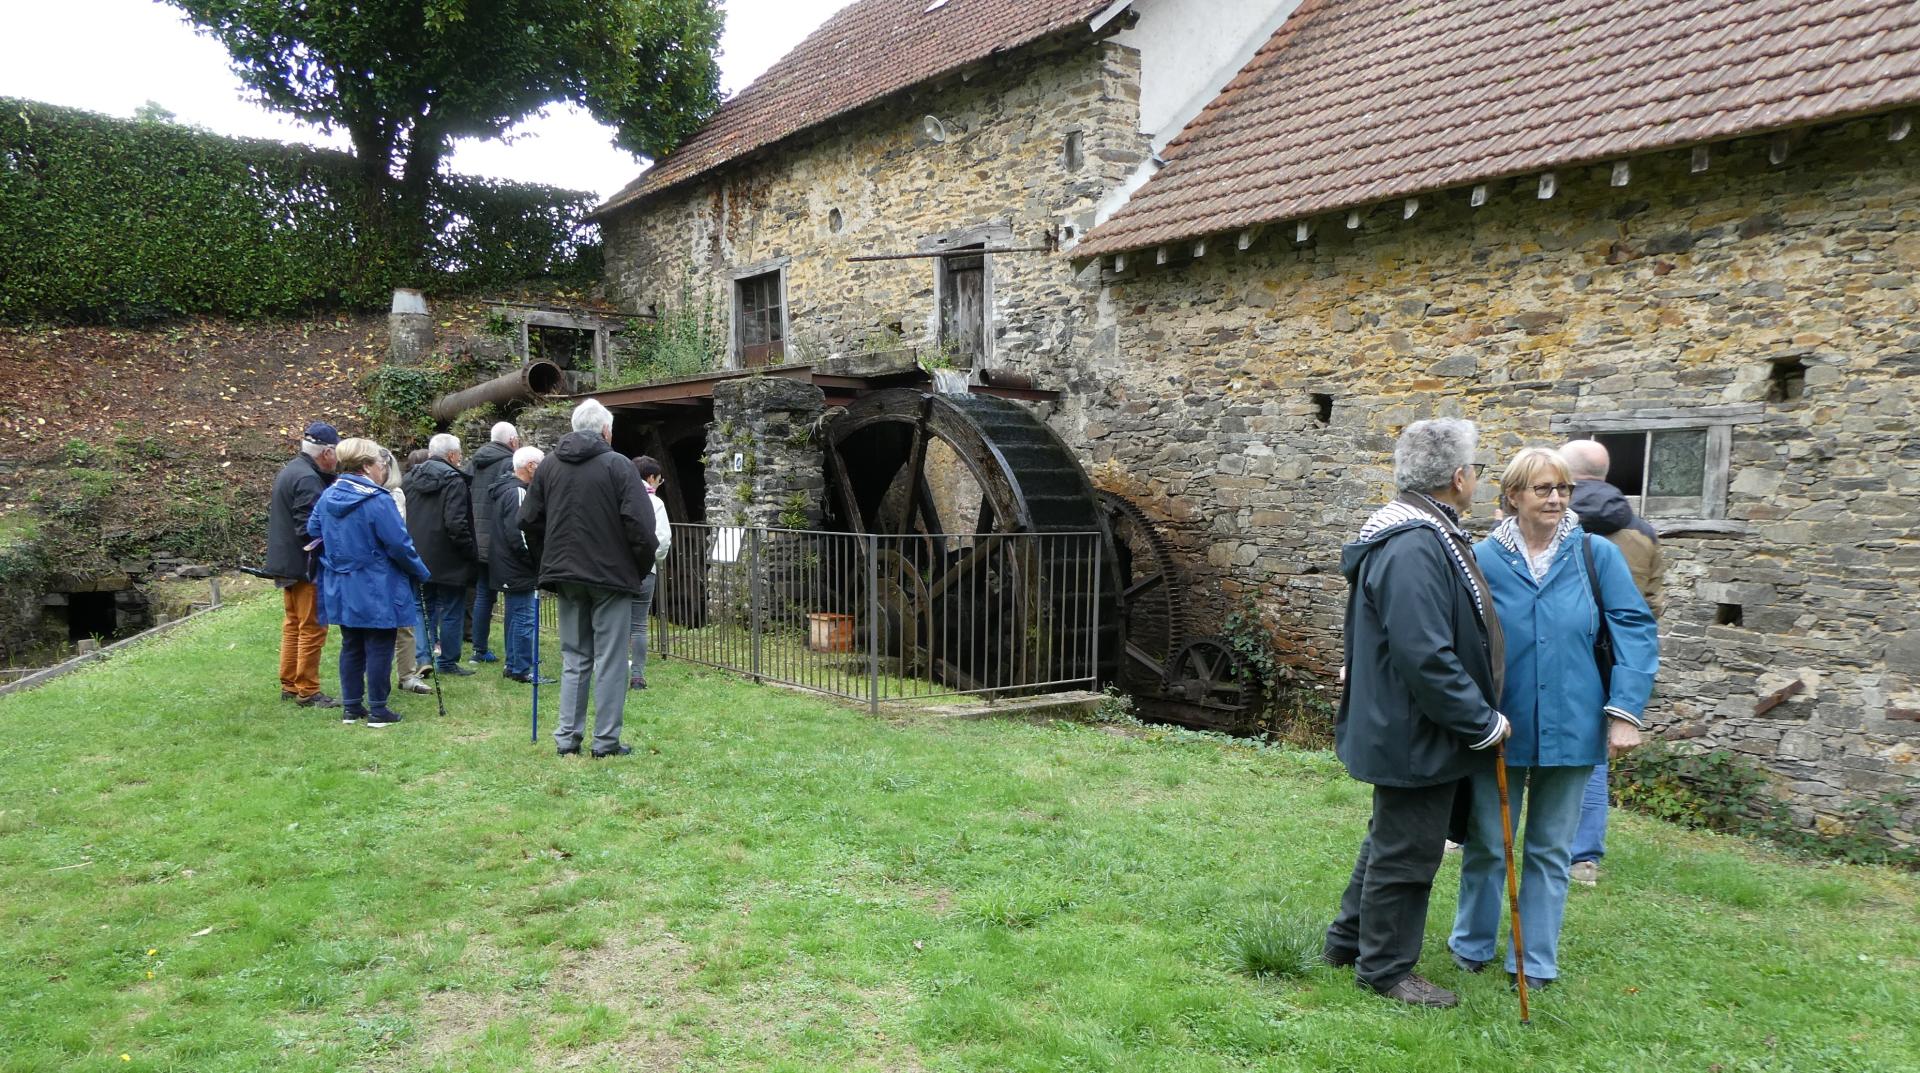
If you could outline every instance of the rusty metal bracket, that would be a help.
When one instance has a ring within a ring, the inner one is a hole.
[[[1804,692],[1806,688],[1804,681],[1796,679],[1763,698],[1756,705],[1753,713],[1756,717],[1764,715],[1790,698]]]

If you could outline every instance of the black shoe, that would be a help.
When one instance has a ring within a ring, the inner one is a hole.
[[[499,656],[491,651],[476,654],[470,658],[470,662],[477,664],[499,662]]]
[[[1451,1008],[1458,1005],[1458,996],[1453,992],[1435,985],[1416,974],[1409,974],[1390,988],[1377,989],[1363,981],[1355,980],[1359,985],[1375,991],[1383,997],[1414,1006],[1432,1008]]]
[[[581,754],[581,749],[580,745],[576,744],[569,747],[556,747],[556,754],[559,756],[577,756]]]
[[[346,707],[342,714],[342,724],[351,725],[368,718],[369,712],[365,707]]]
[[[1490,962],[1471,959],[1450,950],[1453,962],[1463,971],[1470,974],[1480,974]]]
[[[1529,991],[1537,991],[1546,989],[1554,983],[1555,978],[1538,978],[1530,975],[1526,978]],[[1518,982],[1515,973],[1508,973],[1510,984],[1510,990],[1517,990]]]
[[[1341,968],[1355,965],[1358,957],[1357,952],[1338,950],[1331,948],[1323,948],[1320,958],[1322,964],[1335,968]]]
[[[299,698],[298,694],[293,691],[283,689],[280,693],[280,699],[283,701],[297,701]]]
[[[633,750],[631,746],[623,743],[618,745],[612,749],[604,751],[596,749],[592,751],[592,755],[595,759],[616,756],[623,756],[631,754]]]
[[[317,692],[308,696],[300,698],[296,702],[299,706],[313,708],[332,708],[340,706],[339,701],[321,692]]]
[[[648,686],[644,678],[636,677],[631,677],[628,684],[629,690],[646,690]]]
[[[468,668],[456,664],[447,667],[439,668],[439,673],[444,675],[459,676],[473,676],[476,672]]]
[[[370,711],[366,724],[369,728],[383,728],[402,721],[402,716],[398,713],[385,709]]]

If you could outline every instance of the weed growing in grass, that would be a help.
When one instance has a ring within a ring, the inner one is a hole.
[[[1250,976],[1298,977],[1320,965],[1325,923],[1320,917],[1305,911],[1283,907],[1270,908],[1242,922],[1228,934],[1227,959],[1234,970]]]

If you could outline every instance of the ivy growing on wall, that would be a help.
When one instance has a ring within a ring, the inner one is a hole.
[[[0,260],[8,279],[0,294],[0,322],[53,321],[136,323],[191,313],[255,316],[322,307],[383,308],[396,285],[468,290],[542,277],[592,277],[600,268],[595,230],[583,221],[595,198],[588,193],[446,175],[436,181],[427,210],[430,239],[424,254],[377,226],[349,155],[256,139],[233,139],[164,121],[123,119],[0,96]]]

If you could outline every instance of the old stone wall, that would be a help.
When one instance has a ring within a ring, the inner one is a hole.
[[[822,391],[808,382],[774,377],[748,377],[720,382],[714,388],[714,418],[708,430],[706,464],[706,519],[713,524],[814,529],[822,522],[825,490],[824,456],[817,442],[817,427],[826,408]]]
[[[1865,121],[1815,133],[1782,164],[1770,164],[1765,142],[1716,149],[1710,171],[1692,174],[1686,153],[1634,161],[1631,185],[1611,187],[1604,166],[1560,173],[1555,197],[1540,200],[1536,178],[1491,184],[1486,206],[1471,208],[1465,190],[1425,197],[1412,220],[1397,202],[1366,214],[1356,230],[1324,217],[1305,246],[1268,231],[1244,254],[1229,250],[1111,273],[1097,300],[1093,339],[1063,375],[1075,388],[1055,424],[1088,451],[1096,483],[1126,491],[1169,523],[1195,572],[1195,594],[1219,608],[1244,596],[1256,602],[1295,666],[1324,677],[1337,667],[1345,585],[1338,572],[1339,542],[1389,490],[1391,440],[1409,421],[1456,414],[1482,423],[1482,459],[1498,464],[1523,445],[1557,444],[1596,420],[1638,414],[1726,429],[1725,517],[1668,538],[1663,665],[1653,716],[1664,729],[1750,754],[1787,778],[1802,803],[1833,813],[1852,800],[1920,788],[1920,648],[1912,639],[1920,602],[1920,436],[1920,329],[1913,275],[1920,262],[1920,149],[1886,140],[1886,123]],[[1756,718],[1756,704],[1796,678],[1806,691]],[[1496,482],[1487,481],[1476,521],[1489,525]]]
[[[1138,132],[1138,54],[1116,45],[1083,42],[1060,50],[1027,52],[993,61],[966,79],[923,87],[908,99],[869,110],[807,144],[778,146],[769,158],[667,193],[605,222],[607,283],[621,303],[670,309],[685,301],[731,307],[733,273],[752,266],[784,267],[789,334],[787,361],[814,361],[839,353],[937,345],[936,266],[931,258],[849,264],[847,256],[915,252],[936,238],[975,227],[995,247],[1042,246],[1084,230],[1099,199],[1144,160],[1146,139]],[[1092,280],[1065,258],[1041,252],[989,257],[989,364],[1048,369],[1070,359],[1066,352],[1083,333]],[[940,120],[944,141],[929,135],[927,116]],[[1067,151],[1070,134],[1078,134],[1076,152]]]

